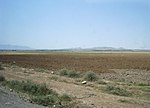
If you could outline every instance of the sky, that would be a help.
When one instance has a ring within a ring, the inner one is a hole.
[[[0,0],[0,44],[6,44],[26,46],[37,49],[52,49],[73,48],[82,47],[80,48],[101,47],[114,47],[118,48],[121,47],[133,49],[140,49],[138,48],[150,49],[150,0]]]

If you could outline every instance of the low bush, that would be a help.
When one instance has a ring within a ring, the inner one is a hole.
[[[87,72],[84,76],[84,79],[88,81],[96,81],[98,79],[98,75],[95,73],[91,71]]]
[[[75,70],[62,69],[59,71],[59,75],[63,76],[72,77],[70,78],[75,78],[80,77],[80,72],[76,72]]]
[[[63,102],[68,102],[72,100],[71,97],[66,94],[62,94],[64,95],[60,96],[60,100]]]
[[[46,86],[46,84],[37,84],[33,82],[29,81],[25,82],[24,81],[20,82],[16,80],[11,80],[13,81],[7,81],[7,84],[9,87],[18,91],[24,92],[32,95],[43,95],[50,94],[54,94],[52,90],[49,90]]]
[[[109,93],[121,96],[131,96],[132,94],[124,88],[122,87],[110,85],[107,85],[105,90]]]
[[[56,95],[43,95],[45,96],[41,95],[43,96],[35,96],[32,98],[32,102],[33,101],[38,104],[46,106],[51,105],[58,104],[60,101],[59,97]]]
[[[150,86],[150,83],[139,83],[138,86]]]
[[[80,73],[73,70],[70,70],[68,73],[68,77],[75,78],[80,77]]]
[[[32,102],[42,105],[46,106],[50,106],[55,104],[55,105],[59,104],[64,101],[66,102],[71,101],[71,98],[67,95],[60,96],[55,92],[52,90],[47,88],[46,85],[47,84],[37,84],[33,82],[29,81],[25,81],[27,82],[23,81],[22,82],[15,80],[11,80],[13,81],[6,81],[6,85],[15,90],[19,92],[21,92],[29,94],[31,98]]]
[[[68,71],[70,70],[64,68],[64,69],[59,70],[59,75],[63,76],[67,76],[68,75]]]

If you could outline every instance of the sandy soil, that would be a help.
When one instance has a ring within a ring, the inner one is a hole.
[[[58,75],[47,73],[35,72],[34,69],[30,69],[18,67],[17,66],[15,67],[5,67],[5,70],[0,70],[0,74],[3,74],[6,78],[8,80],[15,80],[13,79],[20,80],[31,80],[38,83],[46,83],[48,87],[54,90],[58,93],[61,94],[65,93],[73,97],[74,101],[75,101],[81,104],[89,106],[93,108],[150,108],[150,101],[145,100],[141,100],[134,98],[118,96],[105,93],[101,92],[100,90],[96,88],[94,83],[89,82],[85,85],[82,85],[80,79],[75,79],[63,77],[58,76]],[[126,76],[132,75],[136,71],[130,70],[130,74]],[[128,70],[120,70],[121,71],[125,72]],[[101,77],[107,77],[109,76],[105,75]],[[147,75],[149,75],[149,72],[145,73]],[[119,71],[118,69],[117,71],[116,69],[116,73]],[[116,75],[112,75],[113,78]],[[142,80],[144,81],[145,80],[141,78],[141,80]],[[5,106],[5,104],[1,104],[4,106]],[[2,96],[1,99],[2,100],[3,100]],[[23,107],[21,108],[25,108],[27,107]]]

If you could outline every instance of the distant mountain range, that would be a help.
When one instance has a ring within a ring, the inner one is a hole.
[[[69,51],[150,51],[150,49],[128,49],[121,47],[117,48],[111,47],[97,47],[87,48],[83,48],[77,47],[79,48],[74,48],[62,49],[58,49],[58,50],[62,50],[66,51],[64,50]]]
[[[81,47],[73,48],[59,49],[34,49],[26,46],[12,45],[5,44],[4,46],[4,44],[0,44],[0,50],[37,50],[38,51],[39,50],[44,51],[45,50],[60,51],[150,51],[149,49],[128,49],[120,47],[121,48],[107,47],[99,47],[85,48],[79,48]]]
[[[71,48],[67,50],[78,51],[121,51],[130,50],[132,49],[127,49],[120,47],[121,48],[108,47],[94,47],[90,48]]]
[[[12,45],[4,44],[0,44],[0,50],[32,50],[32,48],[25,46]]]

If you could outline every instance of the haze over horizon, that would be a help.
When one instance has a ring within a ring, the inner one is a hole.
[[[0,0],[0,44],[6,44],[26,46],[37,49],[54,49],[73,48],[82,47],[80,48],[103,47],[113,47],[117,48],[121,47],[131,49],[150,49],[150,0]]]

